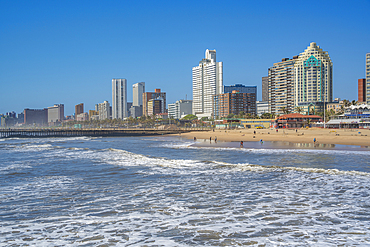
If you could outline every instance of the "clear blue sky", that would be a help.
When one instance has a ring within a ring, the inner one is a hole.
[[[370,0],[348,1],[166,1],[34,1],[0,0],[0,114],[11,111],[22,112],[24,108],[43,108],[58,103],[64,103],[66,116],[74,113],[74,104],[85,103],[85,111],[93,109],[95,104],[107,100],[111,103],[111,78],[126,78],[128,82],[128,100],[132,102],[132,84],[143,81],[146,83],[146,91],[152,91],[156,88],[160,88],[167,93],[167,102],[171,103],[179,99],[192,98],[192,87],[191,70],[204,56],[205,49],[217,49],[217,60],[224,62],[224,84],[229,85],[237,83],[258,86],[258,98],[261,99],[261,77],[267,75],[268,68],[285,57],[291,57],[304,51],[310,42],[315,42],[329,53],[334,65],[334,97],[357,99],[357,79],[365,77],[365,54],[370,51]]]

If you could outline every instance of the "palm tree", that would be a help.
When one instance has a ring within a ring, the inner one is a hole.
[[[352,103],[348,100],[344,99],[343,102],[343,103],[345,107],[349,107],[351,104]]]
[[[240,111],[238,117],[239,118],[244,118],[245,112],[244,111]]]
[[[310,110],[310,114],[308,115],[315,115],[315,109],[311,108]]]
[[[286,112],[286,107],[281,107],[281,111],[285,114]]]
[[[303,110],[303,108],[298,106],[296,107],[296,111],[300,114]]]

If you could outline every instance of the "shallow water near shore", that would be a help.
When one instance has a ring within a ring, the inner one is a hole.
[[[339,145],[322,147],[309,147],[272,142],[244,142],[242,149],[238,143],[217,143],[201,140],[196,142],[174,137],[108,138],[79,138],[23,139],[2,139],[0,143],[0,246],[48,245],[55,246],[75,245],[88,246],[118,245],[127,246],[211,246],[260,245],[314,246],[365,245],[370,241],[370,202],[369,198],[370,180],[370,151],[366,148]]]

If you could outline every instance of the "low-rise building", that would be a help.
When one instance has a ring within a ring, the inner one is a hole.
[[[336,114],[342,111],[344,106],[344,102],[342,101],[338,102],[336,102],[326,103],[326,110],[329,111],[334,110],[332,111]]]
[[[320,122],[322,122],[322,118],[320,116],[314,115],[304,115],[297,113],[289,113],[291,114],[287,114],[277,117],[275,121],[275,128],[296,128],[309,127],[313,124]]]
[[[357,106],[352,105],[348,107],[345,108],[345,110],[344,114],[332,116],[330,120],[326,123],[326,127],[329,128],[370,128],[370,105],[364,104],[360,104],[362,105],[355,105]]]
[[[176,119],[180,119],[185,116],[189,114],[192,114],[192,100],[179,100],[172,104],[168,104],[168,114],[170,118]]]
[[[156,115],[156,118],[159,119],[168,119],[168,113],[160,113]]]
[[[241,119],[241,123],[244,127],[245,128],[262,128],[266,129],[274,126],[274,123],[275,119]]]
[[[81,113],[76,116],[76,120],[79,121],[85,121],[89,120],[89,116],[88,113],[84,112],[86,113]]]
[[[89,110],[88,116],[89,114],[89,120],[98,120],[99,118],[99,112],[95,110]]]
[[[142,105],[138,106],[136,106],[132,105],[129,110],[130,112],[130,116],[134,118],[141,117],[143,112],[143,107]]]

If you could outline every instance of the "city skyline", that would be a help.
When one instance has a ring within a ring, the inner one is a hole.
[[[369,27],[370,22],[366,17],[366,10],[370,8],[370,1],[349,2],[345,1],[315,1],[308,5],[287,0],[284,5],[269,0],[268,4],[237,1],[230,3],[215,2],[214,4],[192,1],[182,3],[166,2],[144,2],[126,3],[116,2],[104,3],[96,1],[82,2],[63,2],[55,3],[44,1],[31,2],[15,1],[0,1],[0,44],[3,48],[0,64],[0,113],[14,111],[19,114],[24,108],[40,109],[62,103],[65,107],[65,115],[72,115],[76,104],[83,102],[85,106],[85,112],[93,108],[95,104],[111,99],[111,78],[127,78],[129,87],[138,82],[145,81],[147,90],[152,92],[156,88],[160,88],[167,93],[167,102],[172,103],[185,98],[192,99],[192,89],[191,68],[195,66],[207,48],[218,50],[217,60],[223,62],[224,85],[240,84],[259,87],[257,99],[261,100],[262,87],[261,78],[267,75],[270,66],[285,57],[292,57],[301,53],[311,42],[315,42],[328,51],[333,63],[333,98],[357,99],[357,80],[365,77],[365,55],[370,52],[368,41],[370,36]],[[203,19],[208,19],[211,24],[205,29],[197,23]],[[132,103],[132,90],[128,90],[127,100]],[[124,42],[115,42],[125,36]],[[273,23],[284,23],[278,26],[270,25]],[[122,10],[125,14],[119,15]]]

